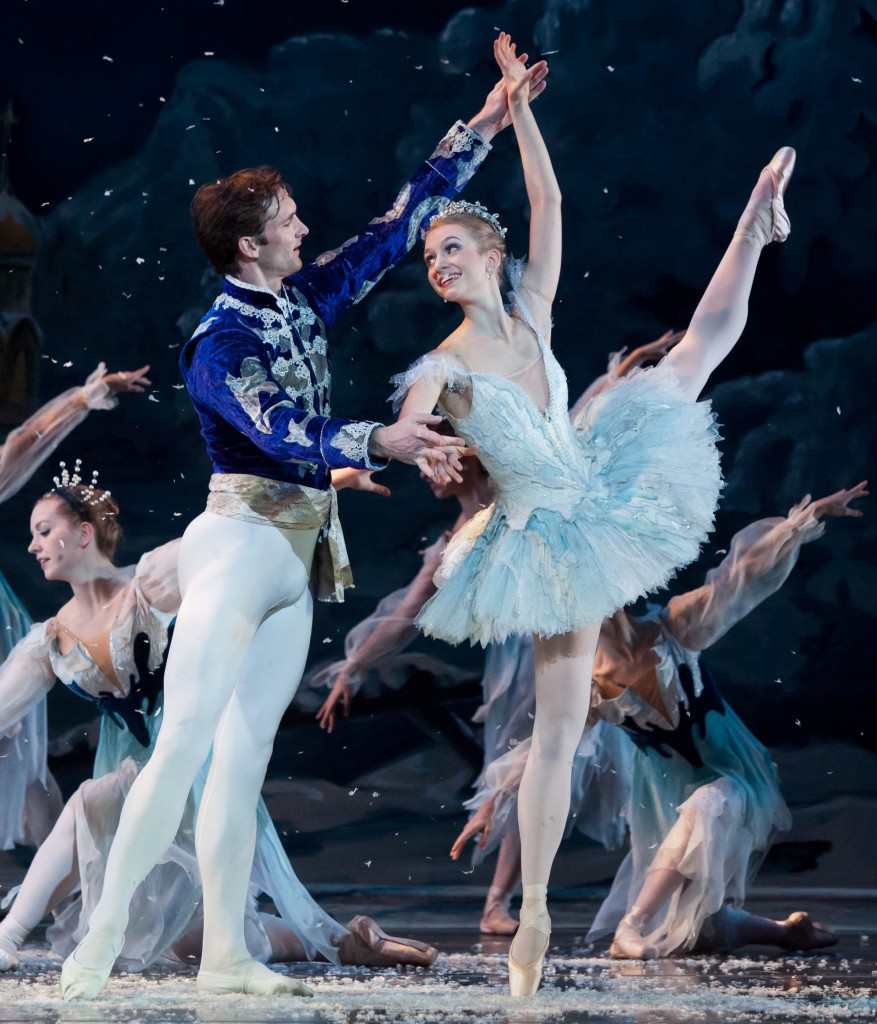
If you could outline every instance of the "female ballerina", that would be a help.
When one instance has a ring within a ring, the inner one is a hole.
[[[736,534],[726,556],[700,586],[638,616],[622,608],[602,625],[595,663],[591,715],[573,767],[572,805],[577,821],[595,816],[628,823],[631,847],[587,937],[592,942],[614,933],[610,954],[617,958],[649,959],[697,951],[726,952],[752,943],[794,950],[812,950],[835,944],[836,936],[800,910],[779,922],[742,909],[747,889],[777,833],[789,828],[790,819],[769,751],[751,734],[722,697],[700,655],[785,583],[803,546],[823,535],[826,517],[861,517],[850,503],[868,495],[866,482],[814,501],[808,495],[784,517],[758,520]],[[479,832],[481,848],[504,837],[530,746],[529,736],[491,765],[471,803],[477,809],[454,846],[459,848]],[[595,751],[587,740],[596,727],[629,735],[622,749]],[[581,784],[596,764],[621,783],[615,793]]]
[[[417,635],[416,616],[437,590],[433,579],[450,538],[477,513],[492,504],[496,496],[490,479],[477,457],[465,459],[460,470],[461,480],[438,481],[422,476],[438,501],[454,497],[460,509],[453,526],[423,552],[423,565],[410,583],[382,599],[373,613],[346,634],[344,659],[327,664],[306,675],[296,700],[309,707],[317,690],[330,690],[316,716],[321,727],[332,732],[338,714],[348,715],[352,697],[364,688],[370,691],[382,685],[396,690],[415,669],[441,680],[460,681],[460,670],[427,654],[405,651]],[[534,709],[532,644],[515,637],[486,649],[481,684],[484,701],[472,720],[483,725],[484,747],[483,769],[475,785],[480,790],[494,763],[514,744],[530,737]],[[480,918],[480,932],[492,935],[513,935],[519,924],[509,912],[509,902],[520,886],[520,845],[515,814],[505,819],[498,847],[497,861]],[[569,412],[571,417],[593,396],[635,368],[664,356],[682,336],[669,330],[656,340],[610,357],[608,369],[587,388]],[[577,828],[612,849],[620,846],[624,840],[623,823],[598,814],[577,817]],[[586,745],[591,752],[602,751],[595,761],[609,760],[603,743],[616,743],[613,731],[598,728],[590,731]],[[457,860],[470,834],[466,831],[452,847],[451,857]],[[607,773],[600,778],[601,792],[611,789],[614,778]],[[476,861],[484,857],[485,845],[477,847]],[[473,798],[479,807],[484,798],[479,795]],[[499,836],[500,829],[492,828],[493,836]]]
[[[127,791],[154,749],[163,714],[163,673],[171,626],[181,601],[178,580],[179,540],[146,553],[136,565],[117,567],[112,560],[120,533],[117,505],[109,492],[81,484],[76,473],[38,501],[32,513],[30,550],[48,580],[68,582],[74,594],[51,620],[35,625],[0,667],[0,730],[12,729],[59,679],[76,694],[95,703],[103,714],[93,779],[83,784],[68,802],[52,832],[38,850],[8,915],[0,925],[0,972],[18,967],[17,951],[40,920],[79,888],[79,896],[64,907],[47,933],[54,951],[66,956],[73,949],[100,894],[105,863]],[[251,898],[247,914],[247,941],[254,954],[264,960],[338,959],[341,963],[380,967],[406,963],[427,967],[436,951],[418,942],[386,936],[369,917],[355,917],[345,929],[314,903],[293,873],[263,803],[259,803],[256,860],[250,884],[272,896],[281,916],[257,914]],[[202,896],[192,837],[207,771],[206,766],[194,786],[184,819],[166,854],[135,892],[130,926],[125,935],[122,958],[129,969],[140,970],[172,950],[183,960],[200,952]],[[370,485],[346,474],[336,484]]]
[[[84,421],[91,410],[111,410],[118,404],[117,393],[142,393],[149,384],[148,365],[132,371],[107,374],[105,363],[100,363],[83,385],[68,389],[49,401],[9,434],[0,448],[0,503],[13,497],[68,434]],[[0,737],[0,790],[4,795],[0,812],[0,849],[9,850],[16,844],[39,845],[49,833],[61,809],[60,792],[46,765],[47,734],[45,705],[40,701],[17,726],[14,735]],[[0,661],[4,660],[33,623],[29,615],[0,571]]]
[[[710,528],[721,484],[714,428],[708,404],[695,402],[709,375],[734,346],[745,324],[748,295],[762,247],[789,232],[782,199],[795,160],[792,149],[780,150],[760,177],[732,241],[682,340],[656,368],[635,372],[591,401],[572,426],[568,418],[565,376],[550,351],[550,311],[559,276],[561,252],[560,190],[531,110],[511,39],[503,32],[494,45],[505,81],[531,209],[529,262],[516,286],[512,310],[504,309],[497,279],[505,245],[497,218],[470,204],[450,203],[429,225],[424,250],[430,284],[442,298],[459,303],[465,316],[459,328],[398,380],[403,415],[440,408],[463,439],[476,445],[497,490],[497,502],[455,535],[436,577],[441,587],[417,619],[424,632],[452,641],[495,642],[515,634],[535,635],[536,713],[531,750],[519,796],[523,894],[520,925],[508,955],[511,994],[532,996],[538,988],[551,929],[545,901],[550,868],[567,821],[572,758],[587,719],[593,662],[600,622],[618,608],[667,581],[677,567],[693,560]]]

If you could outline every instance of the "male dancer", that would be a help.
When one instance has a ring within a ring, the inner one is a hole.
[[[312,611],[309,577],[317,547],[317,597],[339,601],[351,580],[331,482],[331,470],[374,470],[391,458],[422,465],[442,459],[453,469],[453,447],[464,443],[432,431],[439,417],[416,415],[391,426],[330,416],[326,329],[404,256],[441,199],[456,195],[486,155],[488,140],[509,122],[505,90],[499,82],[468,127],[458,122],[384,215],[371,221],[364,232],[302,270],[299,247],[307,232],[288,187],[271,168],[248,169],[201,188],[191,206],[196,235],[208,258],[224,277],[223,290],[181,354],[181,366],[214,466],[207,508],[187,529],[180,556],[181,607],[165,676],[164,722],[152,759],[131,788],[108,862],[102,897],[91,918],[88,933],[62,967],[62,993],[65,999],[91,998],[101,991],[123,942],[132,892],[166,850],[179,824],[192,781],[212,749],[212,764],[198,818],[196,845],[204,892],[204,942],[198,986],[201,991],[312,994],[306,985],[275,973],[252,959],[244,940],[244,911],[254,852],[257,801],[279,721],[298,685],[307,654]],[[541,91],[547,69],[543,61],[529,69],[534,92]],[[311,900],[311,925],[318,932],[322,913]]]

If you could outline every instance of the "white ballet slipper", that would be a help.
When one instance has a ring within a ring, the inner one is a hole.
[[[232,973],[219,973],[200,970],[195,983],[199,993],[219,995],[232,994],[265,995],[285,994],[303,997],[311,997],[315,994],[312,989],[302,982],[271,970],[257,961],[247,961],[240,970]]]
[[[61,994],[63,999],[68,1001],[93,999],[99,995],[108,979],[121,948],[121,942],[115,943],[108,937],[98,934],[86,936],[63,963],[61,973]],[[84,963],[90,959],[91,964]]]
[[[20,959],[15,953],[0,946],[0,973],[10,972],[17,970],[20,965]]]

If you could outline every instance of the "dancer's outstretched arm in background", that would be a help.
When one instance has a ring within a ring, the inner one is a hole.
[[[345,660],[331,665],[335,677],[330,692],[316,715],[320,727],[332,733],[339,712],[345,718],[349,713],[351,699],[358,691],[369,669],[389,655],[399,654],[420,634],[413,621],[425,603],[437,591],[433,579],[448,540],[444,535],[425,552],[423,565],[411,583],[383,599],[374,613],[351,630],[345,642]],[[313,685],[324,685],[325,672],[321,671],[314,679]],[[310,682],[306,679],[303,684],[306,689]]]
[[[68,434],[85,419],[89,411],[111,409],[117,405],[116,393],[142,393],[151,382],[146,375],[151,367],[147,365],[133,371],[121,371],[107,375],[105,364],[100,363],[83,386],[69,389],[48,402],[9,434],[4,444],[0,446],[0,501],[5,501],[19,491],[36,470]]]
[[[663,619],[670,631],[687,648],[701,652],[711,646],[759,604],[781,588],[796,564],[801,546],[823,536],[826,517],[861,517],[863,512],[850,504],[869,495],[867,480],[814,501],[807,495],[784,517],[758,520],[737,533],[732,540],[729,552],[718,566],[708,572],[705,582],[701,587],[672,598],[666,606]]]
[[[685,332],[669,330],[653,341],[637,347],[627,353],[624,349],[611,355],[606,372],[594,380],[570,408],[569,417],[574,422],[588,401],[636,368],[661,359],[681,340]]]

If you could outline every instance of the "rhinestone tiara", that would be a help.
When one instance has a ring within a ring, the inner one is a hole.
[[[429,227],[433,226],[437,221],[457,215],[468,215],[481,220],[488,224],[500,238],[505,238],[507,229],[502,227],[497,216],[493,214],[481,203],[458,200],[446,202],[430,221]]]

